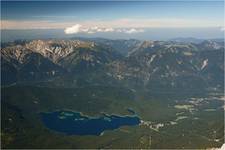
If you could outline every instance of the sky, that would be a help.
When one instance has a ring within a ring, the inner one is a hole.
[[[157,39],[165,39],[179,37],[213,38],[219,38],[223,37],[224,29],[224,1],[170,1],[165,1],[113,1],[115,2],[109,1],[56,1],[1,1],[1,22],[2,40],[13,40],[26,37],[36,38],[49,37],[47,38],[61,37],[82,36],[87,37],[124,38]]]

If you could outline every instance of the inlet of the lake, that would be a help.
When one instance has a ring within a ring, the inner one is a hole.
[[[78,112],[66,111],[56,111],[54,112],[45,112],[41,113],[41,118],[45,126],[50,129],[59,132],[64,133],[68,135],[99,135],[106,130],[113,130],[118,128],[122,126],[132,126],[140,124],[140,120],[136,115],[128,116],[107,115],[105,113],[103,116],[97,117],[91,117],[85,116]]]

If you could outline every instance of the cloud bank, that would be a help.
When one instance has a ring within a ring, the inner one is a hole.
[[[225,31],[225,27],[221,27],[220,29],[221,31]]]
[[[80,24],[75,24],[77,25],[74,25],[70,27],[65,28],[64,32],[66,33],[64,34],[75,34],[82,33],[93,34],[99,32],[105,33],[108,32],[117,32],[131,34],[136,33],[140,33],[145,31],[142,29],[131,28],[127,29],[123,28],[124,29],[118,28],[120,29],[116,28],[112,28],[110,27],[108,28],[95,26],[91,27],[85,27]]]
[[[74,26],[78,24],[83,25],[80,27],[74,27],[79,29],[79,32],[82,28],[84,33],[86,28],[90,33],[93,32],[111,32],[117,28],[124,29],[131,29],[133,28],[137,30],[137,29],[144,28],[182,28],[186,27],[190,28],[197,27],[219,27],[223,26],[223,22],[221,19],[221,22],[216,22],[212,20],[191,19],[175,18],[167,18],[153,19],[155,18],[147,19],[149,18],[142,19],[124,18],[120,18],[122,19],[108,20],[87,20],[77,21],[69,20],[62,22],[53,21],[39,20],[1,20],[1,29],[55,29],[63,29]],[[127,30],[122,32],[133,33],[138,31],[132,30]]]

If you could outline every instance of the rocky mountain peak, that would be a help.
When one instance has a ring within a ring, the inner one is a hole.
[[[76,50],[78,48],[92,48],[96,46],[97,45],[93,42],[91,42],[76,40],[35,40],[25,43],[25,45],[15,45],[4,48],[1,50],[1,54],[4,56],[18,60],[22,63],[23,58],[26,54],[31,53],[38,53],[54,62],[56,62],[60,59],[64,58],[65,57]]]

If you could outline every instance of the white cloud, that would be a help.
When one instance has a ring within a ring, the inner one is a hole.
[[[112,28],[105,28],[104,32],[113,32],[115,30]]]
[[[225,27],[221,27],[220,29],[221,31],[225,31]]]
[[[142,29],[137,29],[133,28],[129,29],[115,29],[110,27],[110,28],[99,27],[97,26],[89,27],[85,27],[80,24],[75,24],[77,25],[74,25],[70,27],[65,28],[64,32],[66,33],[64,34],[75,34],[82,33],[93,34],[99,32],[121,32],[130,34],[135,33],[144,32],[144,30]]]
[[[71,27],[66,28],[64,31],[66,34],[76,34],[80,32],[81,25],[79,24],[77,24]]]
[[[129,34],[136,33],[140,33],[145,31],[142,29],[138,29],[132,28],[127,30],[124,31],[124,32]]]
[[[98,32],[112,32],[115,30],[112,28],[105,28],[96,26],[90,27],[85,27],[79,24],[75,24],[77,25],[72,25],[74,26],[70,27],[65,28],[64,32],[66,33],[64,34],[70,34],[85,33],[92,34]]]

